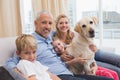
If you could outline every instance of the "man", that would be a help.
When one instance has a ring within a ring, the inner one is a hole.
[[[49,69],[48,69],[51,73],[55,74],[63,80],[113,80],[105,77],[90,76],[86,75],[73,75],[67,68],[65,63],[61,61],[62,60],[58,57],[53,49],[53,47],[51,43],[52,41],[52,37],[54,33],[55,32],[51,31],[51,27],[53,22],[53,18],[51,14],[50,13],[46,11],[41,11],[43,12],[40,12],[37,16],[36,20],[34,21],[35,27],[35,32],[32,34],[36,39],[38,43],[37,46],[37,60],[41,62],[44,65],[49,67]],[[19,60],[18,61],[17,57],[13,57],[15,58],[12,58],[6,62],[6,67],[8,68],[12,68],[16,69],[16,64],[17,64]]]

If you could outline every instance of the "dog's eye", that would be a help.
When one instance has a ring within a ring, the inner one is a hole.
[[[85,26],[87,25],[82,25],[83,28],[87,27]]]
[[[90,21],[90,24],[93,24],[93,21]]]

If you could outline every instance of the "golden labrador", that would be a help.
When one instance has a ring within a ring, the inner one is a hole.
[[[67,52],[71,55],[75,57],[80,57],[78,56],[88,59],[87,62],[86,62],[83,64],[79,64],[69,65],[68,68],[75,74],[84,74],[91,75],[95,74],[96,71],[91,71],[93,70],[91,69],[94,65],[95,66],[97,67],[96,63],[94,59],[94,51],[93,53],[89,47],[91,43],[92,45],[93,43],[93,39],[95,35],[95,29],[94,29],[96,22],[97,22],[95,17],[86,17],[82,19],[76,24],[76,25],[74,30],[76,31],[75,36],[72,42],[66,49]]]

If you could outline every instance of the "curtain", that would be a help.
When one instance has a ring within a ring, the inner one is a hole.
[[[20,8],[19,4],[20,6],[19,0],[0,0],[0,37],[8,37],[15,36],[21,34],[21,23],[20,12]]]
[[[22,33],[22,26],[21,22],[20,9],[20,0],[0,0],[0,37],[9,37],[16,36]],[[62,13],[67,14],[67,0],[32,0],[33,6],[33,13],[35,18],[36,16],[35,17],[36,13],[42,10],[46,10],[50,11],[53,15],[54,19],[60,14]]]
[[[67,0],[32,0],[33,2],[33,10],[34,18],[35,18],[37,13],[42,10],[47,10],[51,12],[54,18],[54,19],[60,14],[65,13],[63,14],[68,14],[67,11],[68,13],[67,8]]]

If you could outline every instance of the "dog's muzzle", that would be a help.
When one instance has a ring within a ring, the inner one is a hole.
[[[91,30],[90,28],[89,33],[90,38],[93,38],[95,36],[95,32],[92,28]]]

